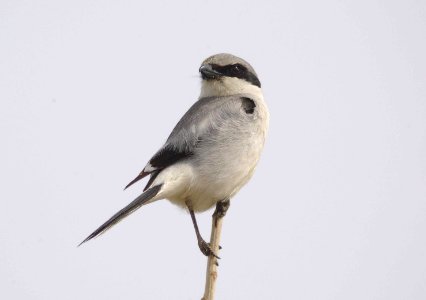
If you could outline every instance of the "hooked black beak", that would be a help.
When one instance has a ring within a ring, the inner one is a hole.
[[[223,75],[223,74],[214,70],[213,69],[211,65],[207,64],[206,65],[202,65],[199,70],[203,79],[215,79]]]

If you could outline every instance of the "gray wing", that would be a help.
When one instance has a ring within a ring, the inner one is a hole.
[[[177,124],[171,133],[162,149],[157,154],[166,148],[170,148],[175,150],[179,153],[190,153],[194,154],[194,151],[205,138],[211,139],[215,139],[215,132],[222,127],[227,126],[232,126],[233,123],[241,121],[254,112],[255,104],[253,100],[243,95],[233,95],[235,96],[217,97],[210,97],[202,98],[193,105],[185,114]],[[156,154],[153,158],[158,158]]]
[[[223,125],[243,117],[247,114],[252,114],[255,107],[254,101],[248,97],[235,95],[236,96],[218,97],[208,97],[199,99],[185,114],[177,124],[171,133],[163,147],[153,156],[147,165],[137,177],[126,186],[126,188],[151,173],[151,177],[144,190],[148,189],[155,178],[163,169],[177,162],[196,155],[196,150],[206,137],[210,140],[214,139],[215,132]]]

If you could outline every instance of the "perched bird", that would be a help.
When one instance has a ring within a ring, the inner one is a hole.
[[[198,100],[185,114],[177,124],[163,146],[149,161],[143,170],[125,188],[129,187],[146,176],[151,175],[143,193],[127,206],[118,212],[86,238],[80,245],[104,232],[143,205],[162,199],[167,199],[177,205],[188,209],[192,219],[200,249],[205,256],[216,255],[202,238],[199,232],[194,212],[204,212],[215,205],[220,206],[223,216],[229,206],[229,201],[252,176],[262,151],[268,127],[269,119],[268,109],[264,101],[260,82],[256,73],[250,64],[244,60],[231,54],[218,54],[205,59],[199,69],[202,80],[201,93]]]

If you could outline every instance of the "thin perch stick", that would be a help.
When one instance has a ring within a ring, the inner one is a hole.
[[[214,213],[212,219],[212,225],[210,242],[210,246],[213,252],[218,256],[219,250],[219,246],[221,234],[223,219],[229,206],[229,200],[221,202],[218,202]],[[217,272],[218,262],[217,258],[212,255],[211,254],[208,258],[206,274],[206,279],[204,297],[200,300],[213,300],[215,292],[216,282],[218,274]]]
[[[211,254],[208,258],[206,274],[206,279],[204,296],[203,296],[202,300],[213,300],[214,298],[215,289],[217,276],[217,258],[212,255]],[[210,246],[214,253],[218,255],[222,224],[224,218],[218,218],[216,222],[216,217],[212,217],[212,226],[210,242]]]

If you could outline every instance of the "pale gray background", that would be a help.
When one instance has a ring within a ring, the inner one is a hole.
[[[136,175],[163,142],[179,118],[197,98],[199,91],[198,66],[204,58],[218,52],[234,53],[250,61],[258,72],[271,113],[270,132],[263,157],[253,179],[234,199],[224,225],[217,299],[426,299],[426,5],[424,1],[162,1],[146,3],[139,1],[2,1],[0,5],[0,178],[1,182],[0,253],[0,299],[199,299],[202,295],[206,259],[199,253],[189,215],[164,201],[145,207],[103,236],[79,248],[77,244],[99,225],[141,192],[143,183],[123,193],[122,187]],[[202,232],[207,239],[210,232],[210,212],[198,216]]]

